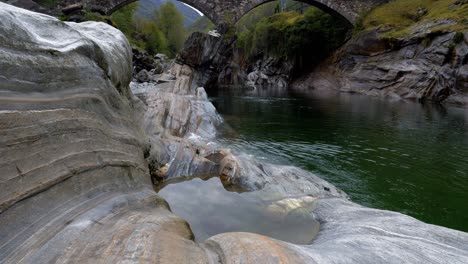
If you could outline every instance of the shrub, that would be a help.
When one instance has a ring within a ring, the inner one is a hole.
[[[267,17],[259,21],[252,29],[242,31],[237,33],[238,39],[237,46],[250,56],[253,56],[260,53],[264,53],[278,57],[283,57],[299,59],[301,61],[309,61],[309,63],[315,63],[322,59],[342,44],[348,30],[347,24],[317,9],[309,9],[306,13],[302,15],[296,12],[284,12]]]

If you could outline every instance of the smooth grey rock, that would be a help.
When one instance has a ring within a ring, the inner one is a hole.
[[[128,86],[131,78],[131,53],[129,43],[121,32],[103,23],[65,23],[51,17],[34,13],[0,3],[0,160],[0,263],[125,263],[158,261],[164,263],[207,263],[212,256],[193,242],[193,235],[187,223],[171,213],[166,202],[155,194],[152,188],[146,156],[149,149],[148,138],[138,122],[143,105],[131,94]]]
[[[151,77],[149,72],[148,71],[143,69],[144,70],[142,70],[135,76],[137,81],[141,83],[148,82],[151,80]]]
[[[156,59],[158,59],[162,61],[166,61],[168,60],[168,56],[164,54],[160,53],[157,54],[153,57]]]

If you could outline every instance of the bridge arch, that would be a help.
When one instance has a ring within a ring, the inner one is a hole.
[[[304,3],[317,8],[335,17],[339,18],[344,21],[353,26],[355,19],[345,12],[345,10],[341,10],[340,6],[335,7],[327,5],[323,2],[329,2],[331,1],[311,0],[293,0],[295,1]],[[245,7],[239,15],[240,15],[235,22],[236,22],[251,11],[256,8],[267,3],[273,2],[278,0],[254,0],[251,4]]]

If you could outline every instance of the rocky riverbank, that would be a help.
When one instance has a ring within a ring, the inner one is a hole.
[[[216,144],[217,126],[222,120],[196,81],[203,73],[186,64],[175,63],[156,83],[130,84],[132,77],[131,47],[122,33],[103,23],[69,23],[0,3],[0,102],[1,157],[0,162],[0,263],[137,263],[399,263],[403,262],[468,263],[468,233],[426,224],[399,213],[366,208],[349,201],[344,193],[325,181],[303,170],[294,167],[273,165],[259,162],[246,155],[235,155],[228,149],[221,148]],[[216,235],[201,243],[194,242],[193,234],[187,222],[170,212],[169,205],[153,191],[153,182],[194,175],[207,175],[219,178],[227,188],[246,191],[271,204],[269,211],[286,214],[303,206],[313,209],[307,212],[320,224],[320,231],[310,245],[297,245],[250,233],[229,233]]]
[[[349,41],[330,58],[315,69],[312,73],[297,80],[291,85],[293,89],[305,92],[310,90],[348,92],[384,97],[408,99],[422,101],[431,101],[437,103],[450,103],[468,106],[468,32],[431,33],[420,27],[417,32],[407,37],[401,38],[384,38],[378,31],[374,30],[361,33]]]

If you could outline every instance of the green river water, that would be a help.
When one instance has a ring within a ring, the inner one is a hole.
[[[257,97],[228,95],[213,97],[212,101],[231,129],[227,129],[220,142],[237,151],[245,152],[267,162],[299,166],[320,176],[346,192],[353,201],[366,206],[401,212],[426,222],[465,231],[468,231],[468,110],[462,108],[441,106],[404,101],[382,100],[370,97],[346,94],[336,94],[328,96],[301,96],[290,94],[286,96],[274,97]]]

